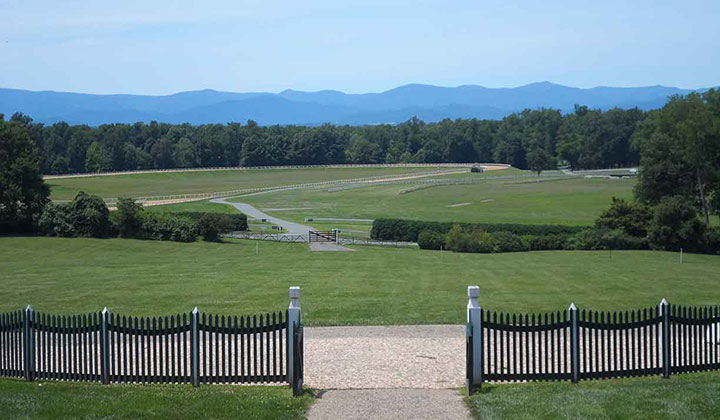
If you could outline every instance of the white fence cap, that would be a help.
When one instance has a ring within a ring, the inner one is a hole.
[[[479,296],[479,286],[468,286],[467,292],[467,296],[472,299],[474,298],[478,298]]]

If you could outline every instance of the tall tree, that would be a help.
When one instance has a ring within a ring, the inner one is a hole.
[[[32,229],[49,198],[49,188],[43,180],[40,171],[40,159],[37,147],[31,138],[26,126],[20,122],[6,122],[0,113],[0,232],[25,232]]]

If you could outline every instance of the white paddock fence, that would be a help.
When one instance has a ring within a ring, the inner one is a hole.
[[[417,167],[422,168],[468,168],[474,165],[489,166],[508,168],[512,165],[500,163],[398,163],[394,164],[345,164],[323,165],[289,165],[267,166],[258,166],[216,167],[188,168],[156,169],[125,171],[98,172],[88,173],[79,173],[55,175],[43,175],[43,179],[54,179],[78,177],[110,176],[119,175],[127,175],[157,173],[192,172],[213,171],[242,171],[265,170],[302,169],[331,169],[354,168],[413,168]]]

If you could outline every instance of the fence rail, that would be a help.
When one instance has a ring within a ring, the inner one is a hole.
[[[291,322],[288,311],[299,311],[299,305],[295,309],[252,316],[224,316],[201,313],[196,309],[189,313],[158,317],[137,317],[115,314],[107,310],[78,315],[55,315],[33,311],[32,307],[0,315],[0,377],[23,377],[28,380],[92,381],[105,383],[190,383],[194,385],[225,383],[289,383],[298,391],[302,385],[302,368],[291,369],[291,365],[302,364],[302,351],[296,351],[298,341],[302,345],[302,330],[298,331],[298,322]],[[291,333],[294,338],[293,352],[289,349]]]
[[[573,304],[568,310],[538,314],[514,314],[487,311],[477,305],[477,289],[469,289],[467,340],[467,371],[468,389],[487,381],[538,381],[569,380],[573,381],[634,376],[662,375],[667,378],[673,373],[720,370],[720,307],[690,307],[670,305],[663,301],[659,306],[635,310],[614,312],[579,310]]]

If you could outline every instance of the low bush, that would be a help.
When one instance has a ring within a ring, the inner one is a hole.
[[[447,234],[445,244],[446,248],[457,252],[480,253],[491,253],[498,252],[498,247],[494,238],[488,233],[480,229],[464,229],[459,225],[455,224]]]
[[[709,254],[720,255],[720,227],[715,227],[707,230],[705,236],[705,246],[706,250],[705,252]]]
[[[426,231],[421,232],[418,236],[418,244],[421,249],[439,250],[445,246],[445,235],[437,232],[431,231]]]
[[[414,242],[418,240],[419,233],[423,231],[431,231],[444,234],[448,233],[455,224],[466,230],[480,229],[485,232],[491,233],[500,232],[508,232],[517,235],[527,235],[540,236],[556,234],[572,234],[581,231],[586,227],[558,225],[527,225],[519,224],[463,223],[455,223],[393,219],[376,219],[371,230],[371,238],[379,240],[404,241]]]
[[[565,244],[570,236],[566,234],[552,234],[543,236],[527,235],[522,237],[528,243],[530,250],[534,251],[539,250],[560,250],[565,249]]]
[[[685,199],[681,197],[667,197],[654,207],[652,220],[648,232],[648,238],[651,249],[677,251],[682,248],[686,251],[704,251],[705,245],[702,240],[705,236],[706,227],[698,218],[696,209]]]
[[[610,208],[602,212],[601,216],[595,222],[596,227],[608,229],[620,229],[631,236],[640,237],[645,237],[647,233],[653,215],[652,208],[642,203],[628,202],[620,198],[613,197]]]
[[[174,214],[179,216],[186,217],[195,221],[198,222],[204,217],[210,217],[217,225],[219,233],[227,233],[235,231],[244,231],[248,229],[247,218],[246,214],[226,214],[206,212],[180,212]]]
[[[142,226],[138,238],[145,239],[163,240],[181,242],[192,242],[196,241],[198,236],[195,222],[187,217],[178,216],[171,214],[161,214],[144,213],[142,219]]]
[[[143,209],[142,205],[136,203],[134,199],[128,198],[119,198],[117,202],[117,211],[111,213],[111,220],[114,227],[120,237],[127,238],[133,238],[138,236],[142,227],[143,219],[142,217]]]
[[[41,233],[52,236],[73,237],[77,236],[86,237],[107,237],[112,231],[108,208],[100,197],[90,195],[80,191],[70,203],[47,203],[38,221],[38,227]]]
[[[491,234],[498,248],[497,252],[521,252],[530,250],[530,245],[528,241],[522,237],[509,232],[502,231],[504,232],[496,232]]]

